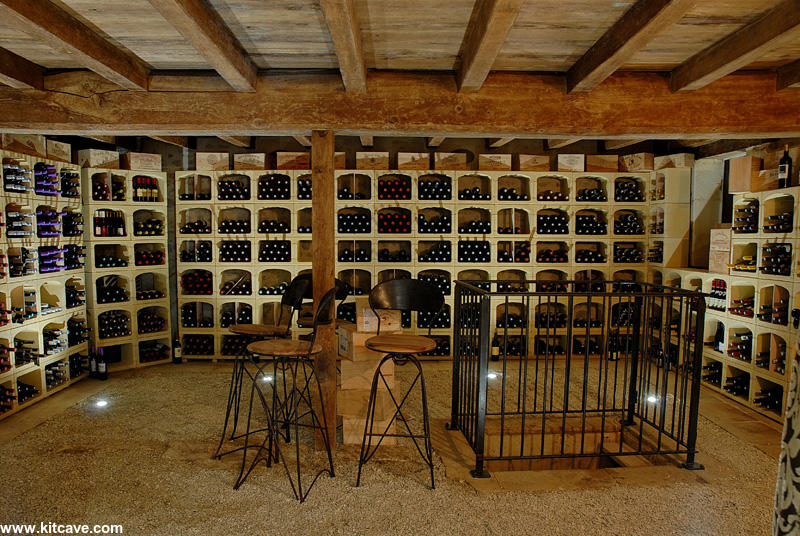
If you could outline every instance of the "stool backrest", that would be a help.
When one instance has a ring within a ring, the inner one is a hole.
[[[282,325],[282,320],[285,308],[289,308],[287,325],[287,335],[291,328],[292,318],[295,312],[301,309],[303,300],[306,293],[311,286],[311,279],[300,276],[296,276],[289,284],[281,298],[281,304],[280,313],[277,325]]]
[[[428,329],[429,335],[434,321],[443,310],[444,302],[444,297],[440,289],[432,283],[415,279],[394,279],[380,283],[373,288],[369,295],[370,308],[375,312],[378,319],[378,335],[380,331],[381,318],[377,311],[387,309],[394,310],[425,312],[433,314]]]
[[[318,305],[317,310],[314,316],[313,325],[313,330],[310,341],[309,351],[313,347],[317,334],[317,330],[318,326],[331,324],[334,320],[334,306],[337,289],[334,287],[326,292],[323,296]]]

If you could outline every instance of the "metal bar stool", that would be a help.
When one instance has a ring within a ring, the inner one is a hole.
[[[310,279],[300,276],[293,279],[287,287],[281,299],[281,306],[278,320],[275,325],[259,324],[233,324],[229,329],[233,334],[247,336],[253,342],[266,339],[285,338],[291,336],[291,322],[295,311],[299,311],[311,284]],[[245,351],[244,355],[237,355],[234,360],[222,433],[214,458],[219,459],[223,456],[240,450],[244,447],[239,447],[223,452],[222,448],[226,438],[229,423],[233,414],[233,420],[229,440],[235,440],[241,438],[243,434],[237,434],[242,385],[245,373],[252,379],[252,375],[246,366],[248,356]],[[284,314],[288,308],[288,319],[285,326],[282,322]]]
[[[377,335],[368,339],[364,344],[369,350],[387,353],[380,362],[374,374],[369,397],[365,426],[360,455],[356,486],[360,486],[360,479],[363,465],[371,459],[385,437],[404,437],[412,439],[417,450],[430,469],[431,489],[435,488],[432,452],[426,390],[423,372],[416,354],[436,349],[436,342],[430,338],[431,326],[444,307],[444,298],[440,289],[431,283],[414,279],[396,279],[383,282],[372,289],[369,296],[369,302],[378,319]],[[382,309],[423,312],[432,314],[427,337],[407,334],[380,334],[380,316],[376,311]],[[399,403],[382,372],[382,366],[390,360],[398,367],[412,362],[418,372],[408,389],[400,398]],[[379,380],[386,389],[395,407],[395,411],[385,429],[377,432],[374,428],[376,402]],[[423,417],[423,428],[422,433],[412,431],[402,409],[418,382],[420,386]],[[407,433],[388,433],[395,421],[402,422]],[[378,438],[373,448],[373,438]],[[422,448],[417,440],[423,441]]]
[[[278,388],[272,388],[272,400],[271,409],[260,387],[268,363],[261,364],[252,378],[250,403],[241,470],[234,489],[238,489],[257,465],[263,460],[269,468],[273,459],[282,461],[296,498],[302,503],[319,477],[326,472],[331,477],[335,476],[321,387],[317,381],[311,356],[319,354],[323,347],[316,342],[317,326],[330,324],[333,320],[333,306],[336,288],[325,293],[320,301],[314,318],[313,329],[310,340],[267,340],[251,343],[247,349],[253,355],[273,359],[273,382],[277,379],[278,372],[283,370],[284,382],[287,375],[291,377],[282,399]],[[316,472],[307,488],[303,486],[300,450],[300,427],[320,432],[327,453],[328,467]],[[257,395],[260,399],[266,415],[267,425],[270,429],[259,446],[257,453],[247,469],[247,450],[250,433],[253,405],[253,400]],[[293,440],[295,445],[295,480],[280,446],[280,439],[284,439],[287,443]],[[286,431],[285,435],[278,432],[282,426]],[[310,423],[300,422],[310,416]],[[316,383],[316,393],[313,392],[312,383]],[[319,409],[314,408],[319,403]]]

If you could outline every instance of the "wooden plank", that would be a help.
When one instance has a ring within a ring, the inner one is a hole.
[[[299,144],[305,147],[311,147],[312,145],[312,141],[306,136],[299,135],[295,136],[292,136]]]
[[[484,82],[519,13],[524,0],[478,0],[473,9],[472,15],[461,46],[461,61],[457,73],[458,86],[460,91],[478,91]]]
[[[578,142],[582,140],[580,139],[552,139],[546,140],[546,149],[558,149],[563,148]]]
[[[188,136],[163,136],[149,135],[153,139],[165,143],[185,148],[188,148]]]
[[[713,45],[701,51],[674,69],[671,75],[671,87],[673,91],[697,90],[722,77],[742,68],[759,59],[766,53],[794,40],[800,35],[800,0],[785,0],[762,16]]]
[[[40,66],[8,50],[0,47],[0,84],[4,84],[17,89],[44,89],[44,69]]]
[[[372,136],[368,136],[364,135],[366,136],[360,136],[360,141],[363,147],[372,147],[374,144],[374,137]]]
[[[727,76],[699,92],[670,92],[668,80],[660,73],[618,72],[588,94],[566,95],[557,76],[522,73],[492,73],[478,93],[456,93],[452,75],[437,73],[376,72],[370,74],[370,91],[366,94],[343,92],[339,73],[282,73],[265,75],[256,93],[111,92],[98,99],[84,99],[58,93],[0,88],[0,131],[57,135],[103,134],[157,136],[194,135],[292,135],[323,127],[351,137],[367,131],[377,135],[428,137],[440,136],[489,138],[501,134],[505,137],[559,139],[594,138],[598,139],[775,138],[800,137],[800,92],[775,91],[775,73],[740,72]],[[287,95],[291,95],[292,106],[286,106]],[[538,113],[530,113],[532,101]]]
[[[494,138],[488,140],[489,147],[494,148],[498,148],[503,146],[514,140],[516,138],[510,137],[508,138]]]
[[[232,88],[225,80],[213,72],[159,71],[151,74],[149,87],[149,91],[154,92],[231,92]]]
[[[660,33],[676,23],[696,4],[698,0],[639,0],[613,25],[601,37],[566,73],[567,92],[578,91],[590,91],[632,58]]]
[[[111,136],[91,135],[87,134],[82,136],[82,137],[109,144],[116,145],[116,136]]]
[[[257,77],[257,68],[247,53],[217,12],[204,0],[149,0],[152,5],[179,31],[223,78],[237,91],[254,91]]]
[[[320,5],[335,49],[344,86],[347,91],[360,92],[366,91],[366,69],[362,51],[361,37],[357,18],[354,11],[353,0],[320,0]]]
[[[607,140],[603,143],[606,150],[615,150],[623,148],[643,142],[648,140],[642,139],[621,139],[617,140]]]
[[[38,0],[34,2],[27,0],[0,0],[8,8],[7,13],[9,17],[4,23],[28,34],[54,49],[68,55],[76,61],[107,79],[125,88],[133,90],[146,90],[148,86],[148,69],[144,62],[126,51],[115,46],[68,12],[49,0]]]
[[[335,217],[334,139],[334,132],[314,130],[312,134],[312,181],[319,195],[314,195],[312,201],[312,212],[313,290],[315,310],[325,292],[334,287],[334,269],[336,262],[336,249],[334,221]],[[332,451],[336,444],[336,400],[336,388],[337,378],[336,359],[338,351],[338,343],[335,332],[335,324],[318,325],[316,342],[323,346],[322,352],[316,356],[314,363],[315,373],[321,389],[325,410],[325,418]],[[317,438],[317,448],[322,447],[321,441]]]
[[[251,144],[251,137],[247,136],[218,136],[218,138],[232,145],[243,148],[249,148]]]
[[[433,137],[427,139],[427,146],[430,147],[438,147],[444,141],[445,137]]]
[[[678,140],[679,144],[685,147],[694,148],[704,146],[712,143],[718,140],[716,139],[685,139],[683,140]]]
[[[800,60],[798,60],[781,67],[777,69],[777,89],[780,90],[790,88],[800,89]]]

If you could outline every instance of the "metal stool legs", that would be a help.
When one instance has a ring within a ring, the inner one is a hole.
[[[421,366],[416,356],[404,354],[387,354],[381,361],[374,375],[369,398],[365,427],[361,448],[356,486],[360,485],[362,468],[373,456],[385,437],[400,437],[411,438],[418,452],[429,469],[431,480],[431,489],[435,489],[434,472],[426,389],[424,377]],[[390,388],[382,372],[383,365],[390,360],[401,366],[409,362],[417,368],[417,374],[399,402]],[[412,431],[402,410],[403,406],[419,380],[421,391],[421,402],[423,414],[423,430],[421,435]],[[395,407],[395,411],[385,429],[379,433],[374,430],[376,403],[379,381],[383,383]],[[407,433],[388,433],[395,421],[401,421],[405,427]],[[378,438],[373,448],[372,442],[373,436]],[[418,442],[420,438],[423,442],[422,448]]]

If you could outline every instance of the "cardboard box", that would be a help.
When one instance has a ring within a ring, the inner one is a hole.
[[[730,274],[729,264],[730,262],[730,251],[716,250],[709,251],[709,272],[726,275]]]
[[[430,170],[430,153],[408,153],[400,152],[396,155],[398,160],[397,167],[398,170]]]
[[[128,152],[120,155],[121,167],[122,169],[131,170],[154,171],[162,171],[162,159],[161,154],[152,154],[144,153]]]
[[[373,169],[380,170],[389,170],[389,152],[356,152],[356,169],[361,170],[369,170]]]
[[[519,169],[522,171],[550,171],[550,155],[535,155],[519,154]]]
[[[356,299],[357,331],[363,333],[376,333],[378,328],[378,318],[375,313],[371,310],[367,299]],[[397,310],[378,310],[381,318],[380,323],[381,333],[397,332],[401,330],[401,312]]]
[[[586,155],[586,167],[585,171],[602,172],[617,172],[619,167],[618,155]]]
[[[224,171],[230,169],[229,160],[229,153],[219,153],[197,152],[196,155],[196,160],[195,169],[199,171]]]
[[[581,154],[559,154],[557,157],[557,171],[574,172],[581,172],[585,171],[585,155]]]
[[[47,148],[46,137],[39,135],[17,134],[2,134],[2,145],[5,150],[45,158],[47,157]]]
[[[346,152],[334,152],[334,170],[340,170],[347,169],[346,160]]]
[[[81,168],[92,168],[115,169],[119,169],[120,163],[119,153],[116,151],[111,151],[95,149],[86,149],[78,151],[78,163]]]
[[[72,157],[71,146],[70,144],[47,139],[46,142],[46,146],[47,158],[53,160],[69,163],[72,163]]]
[[[310,157],[310,152],[286,152],[280,151],[276,153],[276,169],[281,170],[307,170],[311,168]]]
[[[366,417],[370,391],[368,390],[338,390],[337,395],[337,414],[341,416],[362,419]],[[393,415],[395,407],[388,392],[389,391],[378,391],[376,396],[375,413],[375,417],[376,421],[389,419]]]
[[[385,354],[381,354],[379,358],[371,360],[352,361],[345,359],[340,361],[341,381],[340,390],[360,390],[367,391],[371,390],[372,382],[379,363]],[[390,389],[394,389],[394,363],[390,360],[382,365],[382,370],[386,383],[379,380],[378,387],[381,390],[387,390],[387,384]]]
[[[654,166],[655,170],[671,168],[694,167],[695,156],[691,153],[678,153],[670,155],[660,156],[654,158]]]
[[[753,188],[759,181],[759,173],[762,167],[762,159],[751,156],[732,158],[729,161],[729,179],[728,194],[753,192]]]
[[[478,169],[490,171],[495,170],[503,171],[512,169],[512,154],[479,154],[479,164]]]
[[[778,169],[767,169],[759,171],[754,184],[752,186],[752,192],[758,192],[778,189],[779,182],[778,173]]]
[[[710,250],[725,251],[730,251],[731,247],[732,231],[729,227],[722,229],[710,229]]]
[[[467,170],[467,157],[466,153],[441,153],[437,152],[434,156],[434,169],[439,170]]]
[[[654,171],[654,154],[650,153],[636,153],[632,154],[619,156],[619,171],[627,172],[650,171]]]
[[[359,332],[356,325],[347,323],[339,325],[337,330],[338,336],[338,355],[346,359],[355,360],[362,360],[373,359],[377,356],[383,357],[379,352],[373,352],[365,348],[366,340],[375,336],[375,332]],[[381,333],[393,333],[400,332],[400,329],[392,329],[391,326],[384,325],[382,319],[381,329]]]
[[[233,155],[234,163],[234,170],[266,170],[266,153],[239,153]]]

